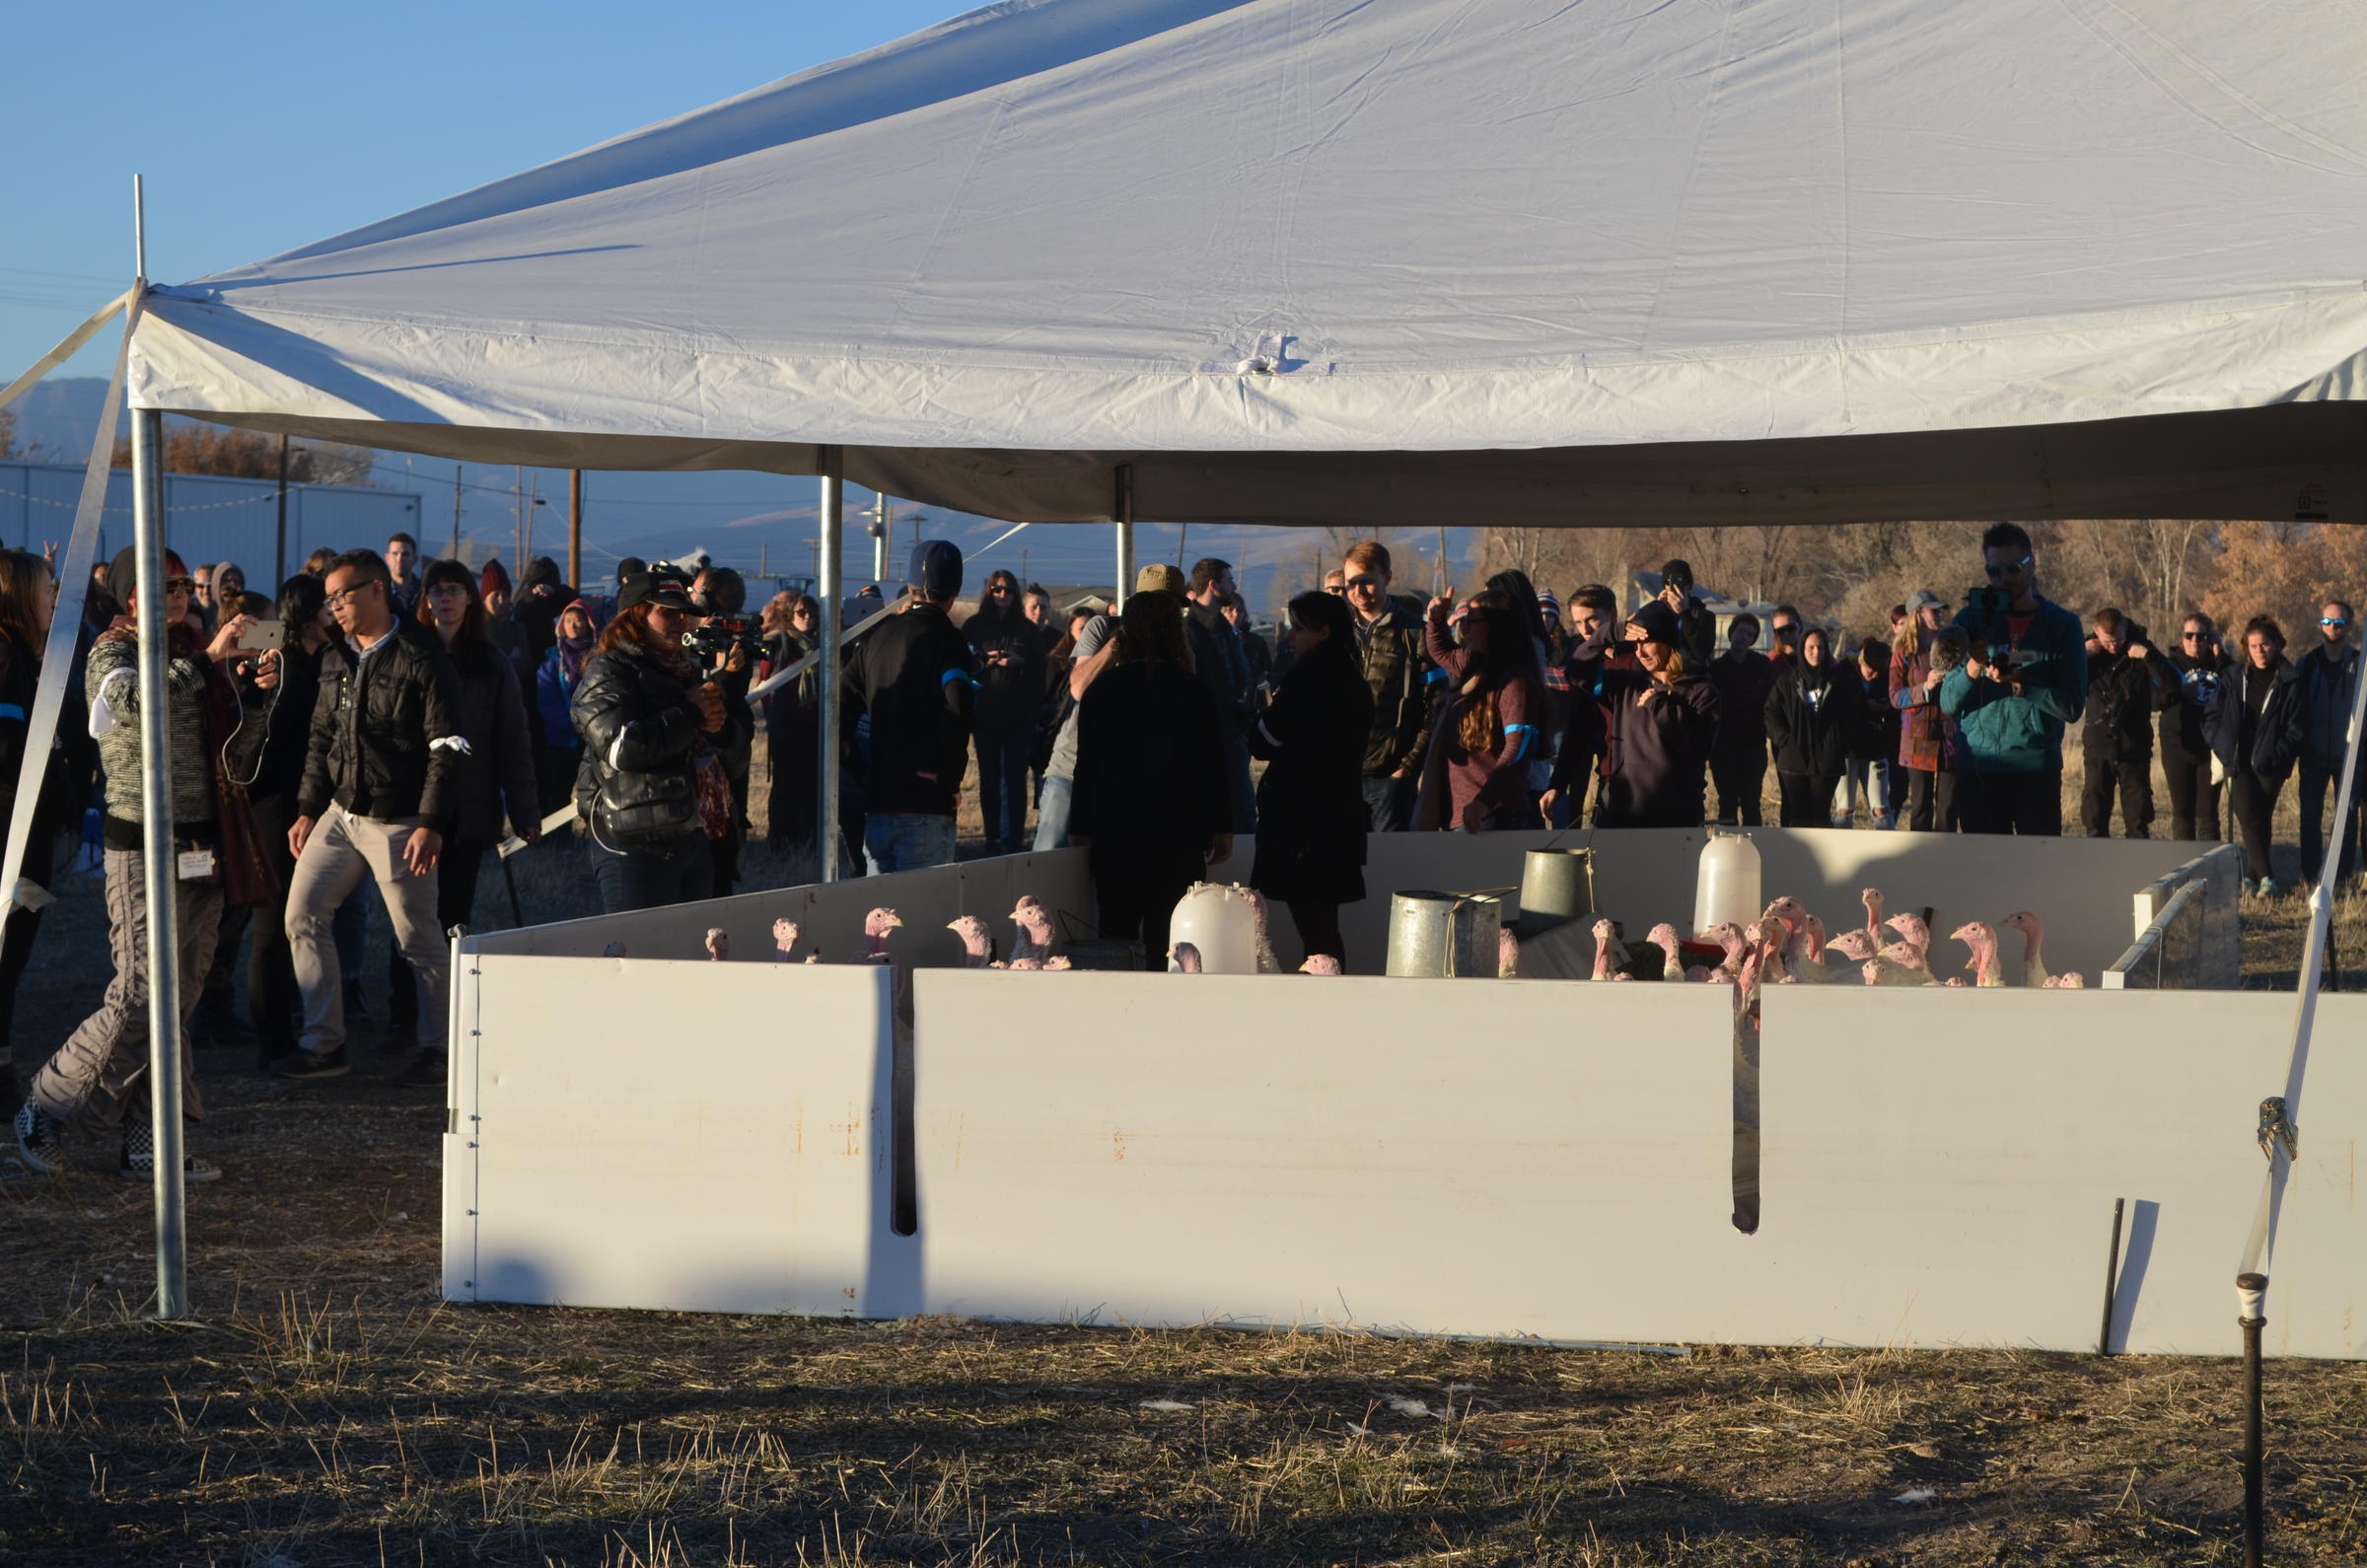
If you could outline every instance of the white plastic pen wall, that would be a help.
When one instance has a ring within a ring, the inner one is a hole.
[[[897,1235],[890,1203],[896,972],[859,964],[704,963],[680,951],[744,903],[734,951],[767,900],[807,900],[834,953],[872,901],[1007,913],[1014,881],[1083,911],[1082,868],[1058,856],[730,900],[643,917],[621,961],[503,951],[606,921],[466,942],[454,988],[458,1046],[447,1173],[446,1294],[456,1300],[880,1317],[931,1311],[1018,1320],[1322,1325],[1559,1340],[2096,1347],[2114,1199],[2128,1200],[2112,1349],[2225,1354],[2236,1347],[2230,1278],[2261,1176],[2254,1109],[2282,1084],[2292,1000],[2276,993],[1770,987],[1762,1028],[1760,1226],[1748,1236],[1733,1225],[1731,995],[1723,987],[932,969],[912,974],[918,1228]],[[2354,1171],[2367,1111],[2367,998],[2325,1000],[2277,1257],[2268,1348],[2284,1355],[2360,1356],[2367,1281]],[[2095,951],[2128,944],[2132,898],[2193,846],[1990,843],[1992,861],[2050,860],[2062,879],[2094,883]],[[1910,851],[1882,871],[1894,900],[1994,916],[1997,890]],[[2064,931],[2055,967],[2093,966],[2054,875],[1999,864]],[[1847,911],[1864,863],[1825,867],[1827,883],[1803,895],[1829,920]],[[1617,907],[1617,841],[1604,834],[1606,907]],[[1800,834],[1907,843],[1906,835]]]

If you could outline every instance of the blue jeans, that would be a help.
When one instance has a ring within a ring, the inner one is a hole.
[[[977,730],[974,739],[977,761],[978,789],[984,834],[990,848],[998,852],[1010,852],[1026,841],[1024,837],[1028,800],[1028,762],[1036,731],[1031,726]]]
[[[592,847],[594,877],[605,914],[702,900],[710,895],[713,872],[712,854],[704,832],[693,828],[667,848],[617,853],[595,842]]]
[[[1033,847],[1039,853],[1067,847],[1074,778],[1048,774],[1043,779],[1038,810],[1038,825]]]
[[[1364,802],[1369,814],[1370,831],[1397,832],[1408,831],[1415,791],[1413,781],[1387,776],[1365,775],[1361,782]]]
[[[956,860],[955,820],[951,817],[915,814],[876,814],[865,818],[864,842],[869,874],[874,875],[951,864]]]

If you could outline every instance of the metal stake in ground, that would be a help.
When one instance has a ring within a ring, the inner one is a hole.
[[[2243,1461],[2244,1503],[2244,1560],[2247,1568],[2262,1568],[2264,1547],[2264,1518],[2261,1337],[2267,1275],[2246,1272],[2237,1277],[2240,1306],[2239,1325],[2244,1335],[2245,1433]]]

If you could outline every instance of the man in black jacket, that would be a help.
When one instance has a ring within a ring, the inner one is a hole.
[[[2176,694],[2179,675],[2145,638],[2145,628],[2110,606],[2095,612],[2087,645],[2088,686],[2082,734],[2085,776],[2081,805],[2082,821],[2088,837],[2109,837],[2113,798],[2118,791],[2124,837],[2149,838],[2154,810],[2151,776],[2155,714]]]
[[[342,979],[331,929],[336,908],[365,876],[375,879],[387,906],[395,942],[419,981],[419,1044],[435,1060],[445,1048],[448,942],[437,921],[437,866],[452,808],[453,762],[466,748],[459,718],[458,677],[438,638],[419,622],[396,617],[389,569],[375,552],[355,549],[335,558],[324,577],[327,605],[341,634],[323,655],[295,820],[287,835],[297,863],[287,899],[288,934],[305,1013],[300,1049],[273,1063],[279,1076],[302,1079],[341,1076],[348,1071]]]
[[[2180,645],[2168,658],[2173,690],[2167,694],[2159,723],[2161,755],[2170,797],[2172,819],[2171,837],[2176,840],[2219,840],[2221,784],[2213,781],[2213,760],[2204,726],[2226,664],[2212,618],[2198,611],[2185,616]]]
[[[1418,601],[1392,597],[1392,558],[1383,542],[1360,539],[1347,550],[1341,573],[1350,609],[1359,665],[1374,702],[1362,765],[1362,790],[1371,831],[1407,831],[1428,742],[1437,683],[1426,646],[1423,614]]]
[[[971,649],[947,613],[963,586],[963,558],[956,544],[940,538],[914,545],[907,577],[916,597],[903,611],[889,616],[856,644],[841,673],[839,720],[842,746],[851,746],[859,718],[869,717],[865,779],[864,849],[872,875],[952,863],[956,858],[956,820],[977,691]]]

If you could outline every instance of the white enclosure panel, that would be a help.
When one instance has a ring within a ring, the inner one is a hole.
[[[446,1293],[455,1299],[610,1307],[891,1316],[910,1310],[909,1246],[887,1230],[890,970],[877,966],[561,960],[463,952],[464,1032],[454,1038],[458,1157],[447,1165]]]
[[[2077,992],[1808,987],[1771,987],[1763,1003],[1761,1105],[1762,1225],[1754,1268],[1737,1273],[1729,1339],[2095,1348],[2114,1199],[2128,1201],[2113,1348],[2144,1352],[2227,1354],[2237,1349],[2232,1282],[2265,1167],[2252,1135],[2259,1100],[2284,1089],[2293,999],[2264,992]],[[2367,1303],[2347,1162],[2361,1123],[2359,1007],[2322,1017],[2295,1190],[2271,1319],[2279,1354],[2356,1355],[2350,1311]]]
[[[1185,1324],[1213,1319],[1592,1340],[1693,1335],[1700,1263],[1747,1242],[1731,1229],[1731,993],[1720,988],[1512,981],[1475,994],[1462,981],[1095,973],[1015,976],[951,970],[916,975],[919,1198],[929,1310],[991,1318]],[[1040,987],[1046,1007],[1010,1006],[1011,980]]]
[[[905,926],[892,940],[892,950],[910,966],[956,965],[964,957],[959,940],[945,926],[961,913],[986,918],[1004,952],[1016,929],[1008,918],[1021,892],[1032,893],[1048,906],[1071,936],[1090,936],[1094,910],[1083,849],[1009,856],[876,877],[754,891],[687,904],[591,917],[471,938],[482,953],[598,957],[610,943],[622,943],[629,958],[703,960],[705,932],[712,927],[726,931],[735,961],[769,961],[774,953],[773,922],[786,916],[802,926],[797,958],[820,952],[825,964],[850,961],[862,952],[864,915],[876,905],[894,907]]]
[[[1797,895],[1834,931],[1864,924],[1861,890],[1879,886],[1892,913],[1931,907],[1943,964],[1962,965],[1966,950],[1945,941],[1946,933],[1968,920],[1994,921],[2021,908],[2039,911],[2045,923],[2044,959],[2054,971],[2082,970],[2094,986],[2105,965],[2120,956],[2135,935],[2130,913],[2135,893],[2211,846],[2163,840],[2047,839],[1858,830],[1758,828],[1747,830],[1761,855],[1764,893]],[[1479,834],[1416,833],[1372,834],[1368,839],[1367,899],[1341,911],[1352,973],[1379,973],[1386,949],[1389,894],[1418,888],[1466,891],[1518,887],[1526,851],[1549,844],[1595,850],[1598,907],[1638,940],[1658,921],[1689,929],[1702,828]],[[1277,909],[1277,949],[1292,962],[1300,950],[1286,911]],[[2009,934],[2002,946],[2007,982],[2022,978],[2022,943]],[[2233,920],[2213,926],[2210,939],[2225,945],[2232,973]],[[1238,875],[1247,877],[1249,861],[1237,850]],[[2232,908],[2232,882],[2222,891]]]
[[[2367,1143],[2367,995],[2320,997],[2302,1095],[2291,1107],[2299,1141],[2283,1203],[2275,1252],[2268,1262],[2270,1282],[2264,1342],[2268,1354],[2367,1357],[2367,1203],[2361,1202],[2362,1143]],[[2289,1034],[2292,997],[2277,996],[2282,1018],[2276,1067],[2258,1087],[2255,1099],[2283,1091],[2283,1038]]]

